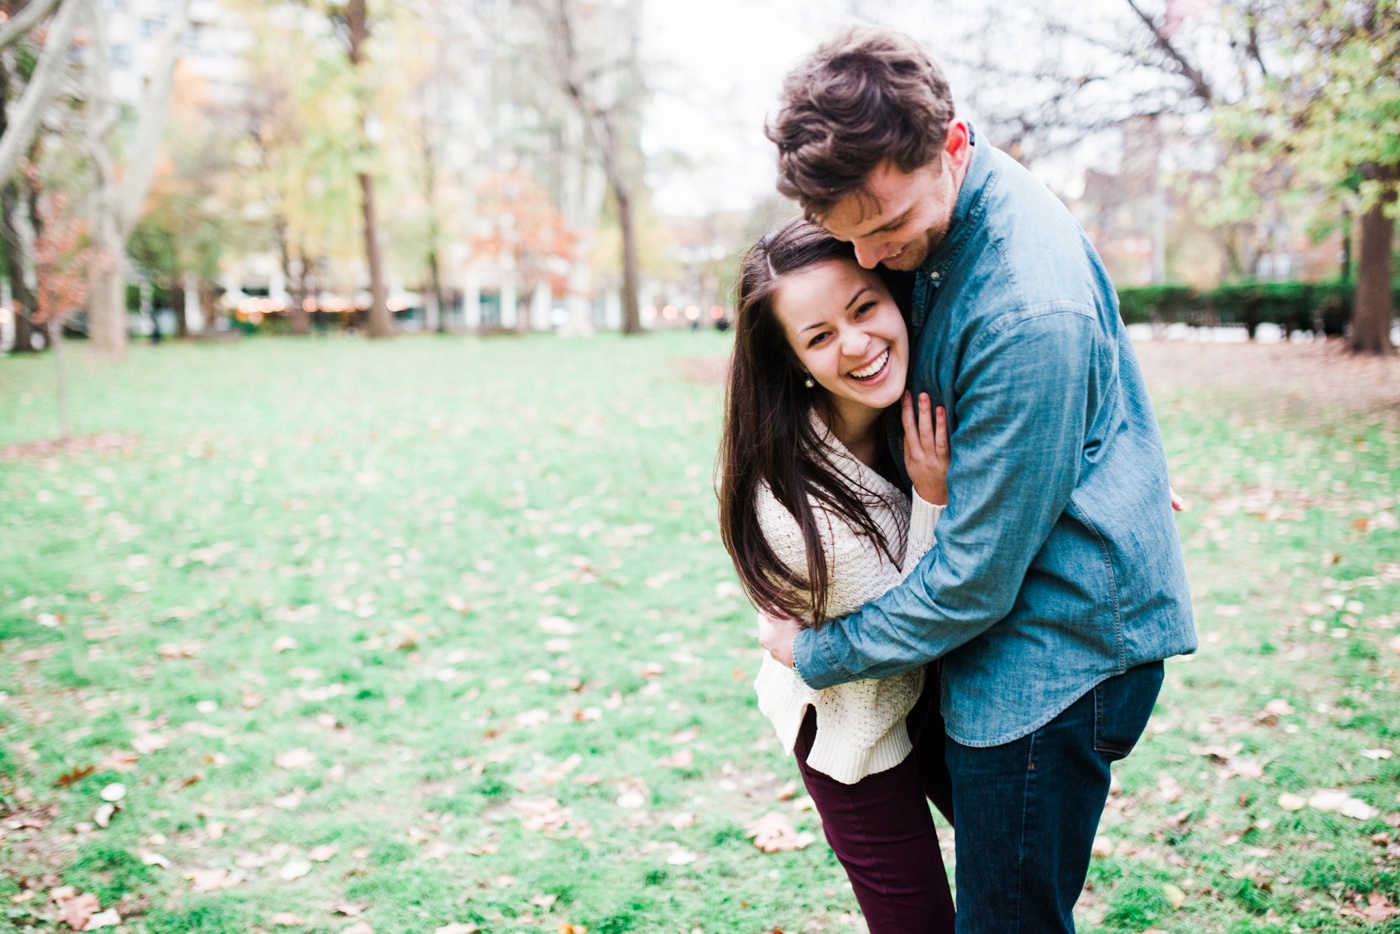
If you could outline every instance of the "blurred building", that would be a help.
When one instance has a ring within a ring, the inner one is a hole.
[[[181,5],[179,0],[102,0],[106,16],[106,40],[112,92],[121,104],[138,106]],[[239,24],[236,16],[219,0],[188,0],[188,21],[182,41],[181,77],[199,79],[205,95],[215,102],[227,103],[237,99],[242,92],[243,66],[242,52],[252,40],[249,32]]]
[[[1284,212],[1280,199],[1268,199],[1271,207],[1244,223],[1221,226],[1206,223],[1199,202],[1212,187],[1214,167],[1202,170],[1192,165],[1205,141],[1184,131],[1179,117],[1153,114],[1132,117],[1121,124],[1118,166],[1085,170],[1083,195],[1069,204],[1102,258],[1114,282],[1122,288],[1174,282],[1207,289],[1227,280],[1247,278],[1269,281],[1297,280],[1314,281],[1337,278],[1344,263],[1342,237],[1338,233],[1315,242],[1294,216]]]

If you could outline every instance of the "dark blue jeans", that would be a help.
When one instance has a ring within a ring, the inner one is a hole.
[[[1125,757],[1142,735],[1164,679],[1161,661],[1135,667],[1101,683],[1044,726],[1019,740],[992,747],[968,747],[948,739],[945,756],[951,774],[956,830],[957,934],[1067,934],[1074,931],[1072,910],[1082,890],[1096,830],[1107,798],[1111,763]]]

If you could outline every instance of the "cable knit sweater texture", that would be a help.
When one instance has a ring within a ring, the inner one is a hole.
[[[766,656],[755,682],[760,710],[773,724],[788,753],[792,753],[808,706],[816,707],[817,731],[806,764],[844,784],[853,784],[865,776],[887,770],[905,759],[912,748],[904,721],[923,689],[924,670],[920,668],[881,680],[852,682],[816,691],[806,685],[792,670]],[[833,618],[851,613],[901,582],[935,543],[934,528],[943,509],[914,496],[913,502],[898,488],[855,457],[820,423],[831,464],[863,494],[870,516],[885,535],[892,553],[905,555],[901,566],[895,567],[882,549],[814,502],[829,576],[828,614]],[[806,574],[806,551],[799,524],[764,485],[759,491],[756,507],[761,528],[779,560],[801,574]]]

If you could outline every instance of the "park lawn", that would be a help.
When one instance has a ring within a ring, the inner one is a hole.
[[[753,704],[751,679],[759,664],[751,617],[716,533],[712,472],[722,390],[713,379],[729,343],[723,335],[678,333],[631,339],[404,338],[381,344],[337,338],[135,348],[127,364],[78,368],[73,385],[75,432],[118,436],[93,448],[0,462],[0,930],[62,931],[54,890],[92,894],[132,932],[429,932],[456,922],[463,931],[731,932],[861,931],[853,898],[787,759]],[[1180,518],[1203,644],[1197,657],[1174,660],[1148,738],[1120,765],[1080,910],[1081,931],[1127,932],[1399,930],[1400,699],[1400,533],[1396,528],[1400,413],[1276,405],[1246,384],[1228,392],[1167,380],[1154,388],[1175,481],[1194,507]],[[53,434],[52,359],[0,359],[0,447]],[[760,852],[745,828],[767,814],[817,841],[802,849]],[[102,791],[119,782],[126,792],[101,828]]]

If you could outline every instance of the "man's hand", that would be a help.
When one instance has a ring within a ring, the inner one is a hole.
[[[771,617],[760,611],[758,615],[758,636],[760,644],[778,662],[789,668],[794,668],[793,649],[793,640],[802,627],[794,620]]]

